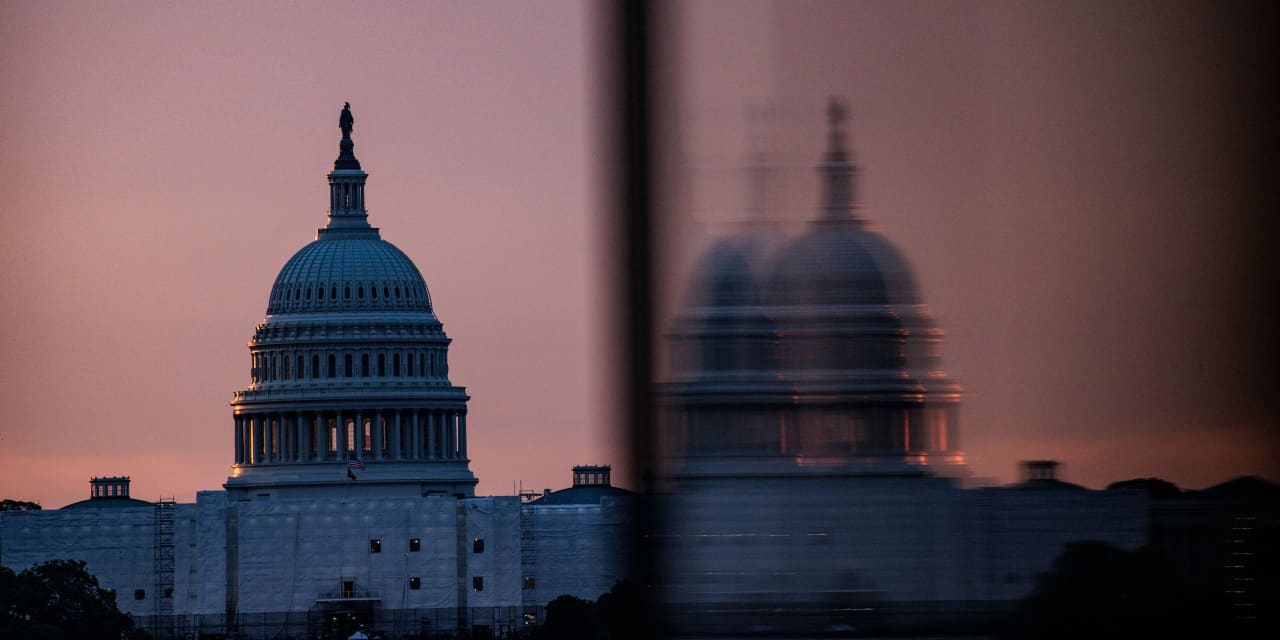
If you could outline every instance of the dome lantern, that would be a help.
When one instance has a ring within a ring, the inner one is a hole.
[[[339,125],[343,135],[340,144],[340,153],[334,164],[334,169],[328,176],[330,191],[329,221],[327,227],[318,233],[322,237],[333,232],[364,235],[371,230],[376,236],[376,230],[368,225],[365,201],[365,183],[369,174],[362,171],[360,163],[354,154],[354,143],[351,137],[354,122],[349,103],[345,103],[340,116]]]
[[[829,99],[827,110],[828,128],[828,147],[819,170],[823,180],[824,197],[822,214],[818,221],[825,222],[854,222],[861,225],[863,221],[853,212],[856,202],[855,181],[857,169],[845,144],[844,123],[847,117],[847,108],[841,98],[833,96]]]

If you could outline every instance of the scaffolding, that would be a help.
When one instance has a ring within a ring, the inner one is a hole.
[[[527,626],[536,625],[540,622],[537,618],[538,608],[536,583],[534,582],[537,576],[536,565],[535,508],[523,504],[520,509],[520,543],[522,620],[520,625]]]
[[[155,523],[154,530],[154,565],[155,581],[153,597],[156,625],[153,632],[157,638],[166,639],[173,637],[173,598],[175,575],[175,500],[162,498],[154,504]]]

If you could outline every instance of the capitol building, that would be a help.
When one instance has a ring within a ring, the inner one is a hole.
[[[231,473],[222,490],[198,491],[195,504],[151,503],[129,497],[129,477],[93,478],[89,499],[56,510],[0,513],[0,564],[19,570],[49,559],[83,559],[102,585],[115,591],[118,606],[158,637],[236,636],[250,638],[347,637],[358,625],[392,638],[464,630],[500,636],[539,623],[545,603],[564,593],[594,600],[624,576],[623,537],[629,529],[629,492],[612,486],[608,466],[575,467],[572,487],[541,495],[476,497],[469,463],[466,389],[449,380],[448,338],[434,308],[426,282],[414,262],[370,225],[365,202],[366,174],[355,155],[350,110],[343,109],[339,154],[328,177],[330,202],[327,224],[287,261],[274,281],[264,319],[250,339],[249,387],[233,394]]]
[[[563,594],[594,600],[626,576],[636,497],[611,483],[608,466],[574,467],[572,487],[538,495],[476,496],[468,443],[468,393],[449,378],[449,339],[418,267],[371,224],[365,202],[367,174],[355,155],[350,110],[343,109],[339,155],[328,175],[329,221],[280,270],[251,341],[249,383],[233,395],[231,472],[222,490],[199,491],[194,504],[133,500],[127,477],[93,478],[89,498],[57,510],[0,513],[0,564],[19,570],[48,559],[83,559],[125,612],[158,637],[345,638],[358,626],[390,638],[465,632],[478,637],[505,636],[544,622],[546,603]],[[1024,483],[982,489],[967,485],[959,421],[960,385],[941,371],[943,334],[920,298],[908,262],[857,207],[856,170],[847,142],[842,106],[831,104],[818,214],[797,238],[744,232],[720,238],[704,253],[687,299],[667,330],[673,367],[657,393],[661,450],[660,531],[641,531],[656,548],[655,595],[677,633],[767,633],[785,629],[839,630],[856,627],[863,612],[875,610],[919,618],[1008,611],[1070,541],[1095,540],[1131,549],[1147,543],[1146,499],[1138,492],[1089,490],[1056,479],[1052,462],[1030,463]]]

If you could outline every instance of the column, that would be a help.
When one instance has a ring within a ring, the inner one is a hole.
[[[252,419],[253,423],[252,428],[253,450],[252,455],[254,464],[262,464],[264,460],[265,451],[263,443],[265,429],[262,420],[262,414],[253,414]]]
[[[392,428],[393,432],[392,441],[392,458],[398,460],[402,458],[402,447],[401,410],[396,410]]]
[[[411,419],[411,459],[417,460],[421,459],[422,445],[422,432],[420,424],[419,410],[415,409],[410,411]]]
[[[426,426],[427,436],[427,458],[434,460],[439,458],[440,447],[437,427],[438,425],[437,413],[434,409],[427,412],[427,422]]]
[[[294,460],[297,462],[302,462],[305,460],[304,445],[306,440],[304,433],[304,418],[303,413],[299,412],[295,414],[295,455]]]
[[[352,447],[354,449],[356,458],[363,460],[364,454],[364,427],[362,414],[362,410],[356,410],[353,432],[353,436],[355,440]]]
[[[445,444],[445,457],[452,460],[455,456],[456,446],[455,435],[453,427],[453,415],[452,411],[447,410],[442,413]]]
[[[458,417],[459,452],[459,458],[463,459],[467,459],[467,446],[466,421],[467,411],[464,409],[459,412]]]
[[[375,410],[373,416],[371,426],[372,436],[373,460],[382,460],[382,426],[383,412]]]
[[[269,414],[265,422],[269,432],[265,440],[265,444],[268,450],[266,458],[269,462],[279,462],[280,456],[279,422],[278,417],[274,417]]]
[[[318,411],[312,415],[313,428],[311,437],[313,442],[314,450],[311,454],[314,461],[318,462],[323,459],[323,450],[325,439],[325,435],[322,428],[323,420],[322,412]]]
[[[335,426],[337,434],[337,450],[335,453],[335,459],[341,461],[345,461],[347,456],[347,441],[345,420],[341,411],[335,411]]]
[[[234,436],[235,460],[235,464],[243,464],[244,445],[243,428],[243,418],[239,415],[234,416],[235,432]]]

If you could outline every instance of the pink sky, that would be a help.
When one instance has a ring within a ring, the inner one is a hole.
[[[418,263],[451,338],[451,378],[470,391],[470,451],[482,494],[565,486],[572,464],[621,462],[612,433],[600,180],[607,157],[598,141],[596,17],[577,3],[56,4],[12,2],[0,6],[0,161],[10,186],[0,208],[0,389],[9,415],[0,431],[0,494],[53,507],[86,497],[88,476],[129,474],[137,497],[187,499],[226,480],[232,455],[231,393],[249,383],[246,341],[261,318],[275,273],[325,223],[326,173],[337,153],[337,110],[348,99],[356,116],[356,152],[369,174],[370,221]],[[680,74],[666,89],[679,110],[670,229],[679,233],[659,262],[676,275],[704,239],[741,213],[748,105],[771,104],[777,121],[769,134],[781,165],[778,217],[794,227],[814,210],[823,100],[832,92],[848,96],[868,216],[913,261],[926,300],[948,333],[946,367],[969,389],[961,426],[975,475],[1012,480],[1017,459],[1047,457],[1065,460],[1067,478],[1090,486],[1153,474],[1196,488],[1244,473],[1272,474],[1277,456],[1266,375],[1275,346],[1259,342],[1267,266],[1246,125],[1254,118],[1231,29],[1194,10],[1021,5],[703,3],[682,6],[677,35]]]

